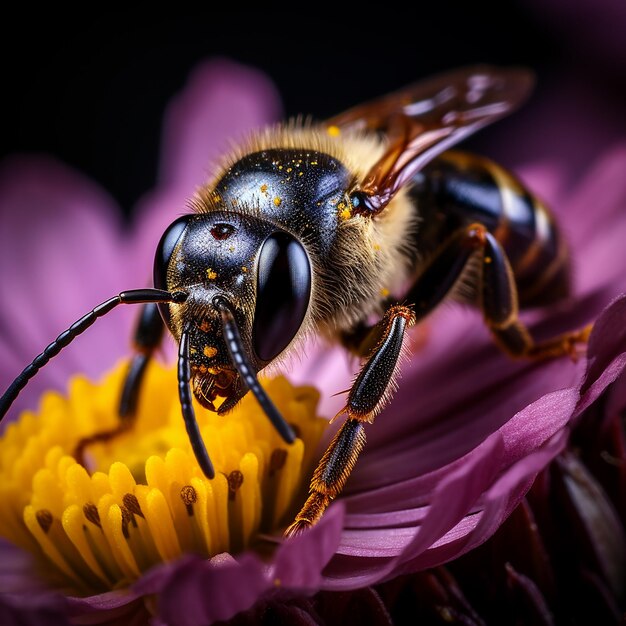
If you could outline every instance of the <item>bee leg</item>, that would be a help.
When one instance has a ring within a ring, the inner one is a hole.
[[[109,430],[102,431],[88,437],[83,438],[78,442],[74,452],[74,456],[80,464],[85,465],[84,453],[87,447],[95,443],[108,441],[125,432],[132,427],[136,413],[139,394],[147,366],[155,350],[160,344],[164,334],[164,325],[156,303],[143,304],[133,339],[133,345],[135,352],[128,368],[121,394],[118,411],[120,419],[119,423],[116,427]]]
[[[413,303],[418,321],[423,319],[452,291],[471,258],[479,251],[481,255],[478,281],[480,303],[486,323],[498,345],[511,356],[542,359],[567,355],[576,359],[578,345],[588,340],[592,325],[538,343],[534,341],[518,316],[519,307],[517,289],[512,270],[505,252],[493,235],[482,224],[472,224],[455,232],[434,257],[406,296],[407,301]]]
[[[486,232],[481,272],[482,274],[481,303],[485,321],[499,346],[512,357],[525,357],[538,360],[568,355],[575,361],[578,356],[578,346],[587,341],[592,329],[592,323],[578,330],[568,332],[542,342],[535,342],[526,328],[518,317],[518,301],[517,290],[512,271],[505,252],[495,238]]]
[[[372,422],[385,403],[394,387],[394,376],[401,353],[406,329],[414,324],[415,316],[410,308],[403,306],[393,306],[387,312],[379,324],[372,328],[372,332],[380,335],[380,339],[350,389],[346,406],[338,415],[346,413],[348,417],[333,439],[317,467],[311,481],[309,497],[294,521],[286,531],[285,536],[295,536],[318,521],[330,503],[342,490],[366,442],[364,424]]]

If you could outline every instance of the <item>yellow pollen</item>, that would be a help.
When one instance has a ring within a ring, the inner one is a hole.
[[[273,202],[276,207],[280,206],[282,202],[282,199],[279,197],[274,197]]]
[[[331,125],[327,127],[327,134],[332,137],[338,137],[341,133],[341,131],[339,127],[335,125]]]
[[[216,277],[217,279],[217,273],[211,268],[207,268],[206,273],[209,280],[214,280]]]
[[[217,350],[214,346],[206,345],[203,350],[203,354],[208,358],[212,358],[213,357],[217,354]]]
[[[281,532],[296,513],[315,462],[315,449],[328,422],[315,416],[319,393],[311,387],[294,387],[283,377],[261,381],[271,397],[299,437],[291,446],[280,438],[250,393],[225,417],[205,410],[193,400],[201,432],[216,470],[215,479],[208,480],[197,465],[180,413],[175,369],[151,362],[147,369],[136,421],[128,431],[107,442],[92,443],[85,448],[86,469],[72,456],[80,440],[118,425],[117,405],[128,363],[122,363],[97,384],[79,375],[71,380],[67,398],[50,391],[41,397],[39,412],[24,412],[17,421],[8,426],[0,441],[0,535],[34,555],[41,572],[72,595],[89,595],[127,587],[153,566],[191,552],[207,558],[222,552],[234,553],[260,545],[262,535]]]
[[[389,296],[390,292],[389,289],[385,288],[381,288],[380,293],[381,297],[385,297]]]
[[[486,256],[485,258],[484,256],[484,263],[486,264],[490,264],[492,261],[491,257]]]
[[[264,194],[266,194],[268,189],[268,185],[266,184],[262,184],[260,187],[260,191]]]

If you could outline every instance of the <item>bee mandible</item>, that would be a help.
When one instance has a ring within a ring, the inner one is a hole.
[[[508,171],[484,158],[450,149],[458,142],[516,109],[528,96],[534,79],[526,69],[479,66],[453,71],[360,106],[319,124],[290,123],[256,132],[226,159],[213,181],[201,187],[190,202],[192,211],[169,225],[156,248],[153,289],[127,290],[105,301],[64,331],[18,376],[0,400],[0,416],[4,416],[26,383],[54,356],[98,319],[120,304],[143,304],[134,340],[135,349],[121,394],[119,427],[81,441],[75,454],[79,459],[92,441],[110,439],[131,426],[145,369],[167,328],[178,343],[178,388],[181,410],[196,459],[206,478],[213,478],[214,470],[196,422],[192,394],[204,408],[225,415],[250,390],[284,441],[291,444],[296,436],[258,382],[257,373],[297,349],[307,337],[317,333],[339,342],[364,361],[340,413],[346,417],[314,472],[307,501],[286,533],[293,536],[317,522],[344,486],[365,444],[365,429],[391,398],[407,329],[428,316],[446,299],[454,298],[478,305],[497,344],[512,357],[546,358],[569,354],[589,336],[589,327],[537,343],[517,316],[520,307],[546,305],[569,295],[569,252],[549,210]]]

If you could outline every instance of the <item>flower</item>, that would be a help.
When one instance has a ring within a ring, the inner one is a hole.
[[[269,556],[248,551],[204,557],[190,554],[153,566],[128,587],[91,595],[42,595],[18,569],[18,556],[7,545],[0,575],[12,580],[3,599],[7,611],[24,611],[24,594],[35,593],[41,600],[41,615],[67,614],[78,620],[146,620],[151,612],[165,623],[204,624],[232,618],[241,611],[274,603],[289,611],[304,610],[302,597],[318,592],[318,607],[332,592],[361,589],[359,597],[386,612],[365,588],[456,559],[489,539],[525,496],[537,475],[565,448],[572,424],[616,381],[622,382],[626,361],[624,288],[626,183],[622,174],[626,165],[626,148],[617,146],[576,187],[552,202],[576,256],[576,296],[556,308],[527,315],[535,336],[551,336],[597,319],[586,359],[541,362],[509,361],[492,343],[477,312],[453,308],[441,309],[428,324],[428,334],[405,367],[395,399],[367,430],[368,443],[342,496],[309,532],[279,544]],[[13,268],[13,283],[4,286],[12,296],[0,313],[0,374],[7,383],[60,329],[98,302],[119,291],[145,284],[152,252],[164,227],[184,208],[184,199],[201,179],[207,146],[215,147],[225,135],[242,130],[232,120],[260,123],[276,111],[276,98],[267,83],[255,73],[223,61],[202,66],[167,113],[161,185],[141,202],[132,233],[124,234],[108,197],[65,167],[45,159],[20,158],[8,163],[0,174],[0,266]],[[132,312],[115,312],[97,324],[40,373],[20,399],[21,406],[32,405],[43,389],[63,387],[69,373],[80,372],[97,378],[124,354]],[[312,346],[290,375],[292,381],[315,385],[322,390],[321,415],[333,416],[341,406],[342,398],[331,395],[348,387],[355,368],[340,350]],[[525,170],[530,187],[555,195],[550,170]],[[72,244],[59,251],[59,237]]]

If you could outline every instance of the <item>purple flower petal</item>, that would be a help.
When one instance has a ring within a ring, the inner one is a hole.
[[[10,306],[0,309],[0,332],[2,336],[2,352],[11,354],[0,366],[0,387],[5,388],[24,366],[60,333],[90,309],[127,286],[128,268],[124,266],[125,249],[117,208],[103,191],[63,165],[45,157],[16,157],[2,164],[0,172],[0,265],[7,270],[3,274],[3,288],[10,296]],[[13,413],[26,406],[32,407],[43,389],[64,387],[69,373],[80,371],[94,378],[111,366],[127,347],[130,325],[129,311],[117,311],[107,319],[100,321],[38,376],[27,394],[18,399]]]
[[[189,191],[206,181],[209,165],[230,149],[230,142],[251,130],[278,118],[281,111],[280,101],[277,92],[267,77],[259,71],[222,58],[198,65],[189,78],[183,92],[172,100],[166,112],[162,146],[161,181],[167,185],[185,188]]]
[[[527,616],[531,623],[541,626],[553,626],[555,622],[550,612],[545,599],[540,591],[532,580],[516,571],[512,565],[506,563],[507,579],[509,588],[515,599],[515,602],[519,607],[515,614]]]
[[[337,550],[344,523],[344,511],[341,503],[337,503],[329,508],[319,523],[308,532],[284,542],[278,550],[273,560],[273,575],[274,583],[292,589],[310,592],[319,588],[322,578],[322,571]]]
[[[577,416],[581,413],[592,403],[596,400],[608,385],[616,380],[622,373],[626,364],[626,323],[626,295],[622,295],[615,300],[604,312],[595,324],[589,343],[588,352],[588,368],[581,389],[582,396],[577,409]]]
[[[3,540],[0,540],[0,549],[2,556],[0,560],[0,623],[7,626],[17,625],[34,626],[62,626],[69,623],[65,616],[67,609],[67,602],[63,595],[50,589],[32,573],[32,557]]]
[[[188,557],[171,564],[155,568],[144,576],[134,587],[138,594],[158,594],[159,614],[165,623],[175,623],[181,626],[199,626],[221,620],[228,620],[237,613],[250,607],[267,591],[273,588],[273,583],[266,574],[266,568],[258,558],[251,554],[245,554],[236,560],[225,555],[215,557],[209,561],[196,557]]]

